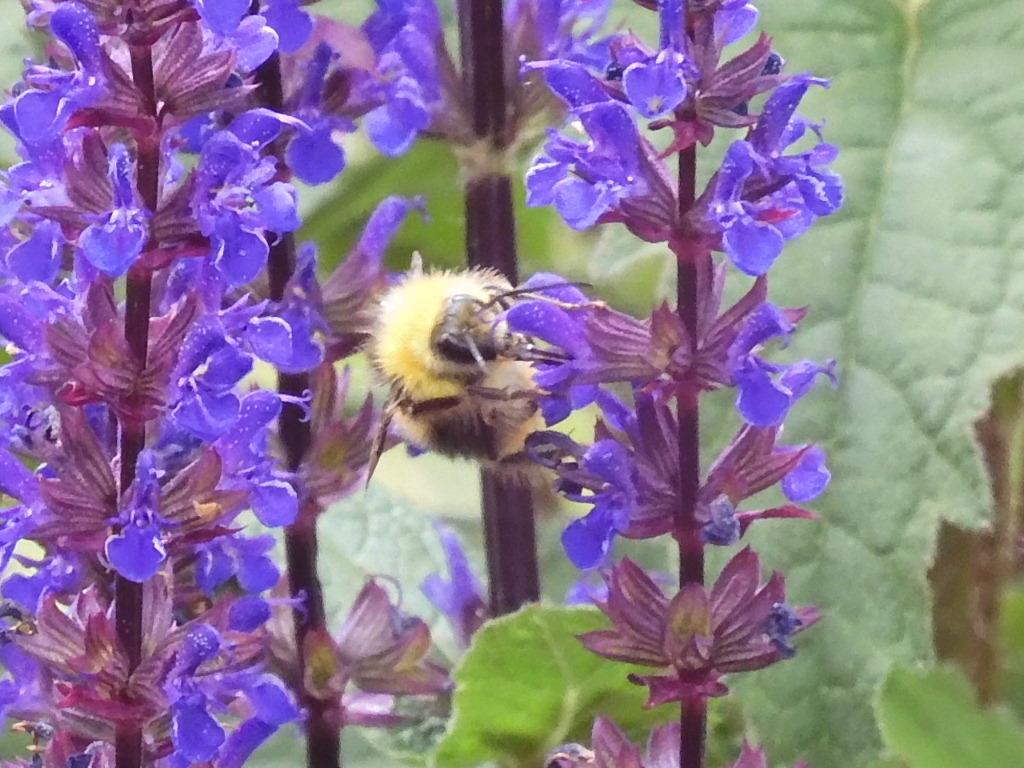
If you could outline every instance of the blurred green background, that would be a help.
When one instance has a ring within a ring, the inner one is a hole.
[[[787,426],[787,441],[819,440],[829,449],[834,479],[817,524],[767,524],[753,537],[768,565],[786,571],[792,600],[821,605],[827,619],[801,639],[796,659],[740,681],[734,704],[715,710],[714,765],[729,759],[741,734],[765,743],[778,766],[803,757],[816,768],[908,765],[917,768],[1004,768],[1024,764],[1024,600],[1016,541],[1021,523],[1020,388],[1018,379],[1004,379],[995,420],[1003,449],[988,459],[1020,482],[994,498],[974,426],[989,409],[994,383],[1024,363],[1024,10],[1019,0],[763,0],[763,25],[793,72],[808,70],[833,79],[833,88],[809,95],[802,113],[825,124],[826,137],[842,149],[838,168],[847,181],[847,205],[787,250],[770,284],[774,301],[812,309],[788,355],[839,359],[841,387],[813,392]],[[332,614],[341,617],[366,574],[398,576],[409,609],[432,616],[417,584],[442,561],[430,520],[445,519],[460,529],[478,563],[481,551],[475,468],[428,456],[413,460],[394,450],[383,459],[373,491],[334,508],[322,521],[323,567]],[[430,220],[410,220],[390,250],[390,265],[403,270],[415,249],[432,265],[461,265],[464,228],[458,166],[446,147],[424,142],[400,160],[381,158],[358,134],[345,140],[351,165],[337,184],[303,191],[304,237],[317,241],[326,271],[344,257],[373,207],[389,194],[425,195]],[[637,242],[618,230],[573,234],[551,211],[520,207],[518,232],[525,273],[545,269],[590,282],[596,294],[634,313],[650,311],[673,283],[673,266],[664,249]],[[567,511],[541,521],[546,596],[557,603],[573,577],[557,542]],[[409,745],[351,730],[346,735],[347,766],[390,768]],[[728,399],[712,398],[703,417],[709,459],[736,427]],[[0,76],[13,83],[29,43],[16,23],[0,29]],[[301,741],[289,733],[262,752],[259,767],[301,763]],[[612,25],[650,34],[655,18],[626,0],[618,0]],[[372,4],[364,0],[331,0],[318,8],[350,22],[363,20]],[[670,546],[659,542],[629,550],[653,566],[671,562]],[[452,635],[432,617],[442,649],[454,657]],[[590,432],[585,415],[569,426],[583,440]],[[700,162],[705,177],[714,168],[714,150]],[[365,367],[356,359],[357,382],[369,387]]]

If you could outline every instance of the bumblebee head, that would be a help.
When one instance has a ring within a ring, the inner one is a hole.
[[[453,367],[453,372],[464,368],[466,375],[475,375],[475,370],[483,370],[487,363],[498,358],[505,345],[500,343],[494,327],[496,316],[493,302],[488,302],[468,294],[456,294],[446,300],[439,319],[431,335],[431,345],[436,354]]]

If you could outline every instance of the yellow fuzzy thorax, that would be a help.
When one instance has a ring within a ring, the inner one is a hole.
[[[485,300],[491,299],[494,286],[507,287],[504,278],[487,271],[437,272],[423,274],[411,274],[383,296],[370,350],[377,368],[389,381],[400,384],[407,396],[418,401],[460,395],[465,385],[446,375],[431,346],[431,337],[440,320],[447,299],[456,295],[469,295]]]

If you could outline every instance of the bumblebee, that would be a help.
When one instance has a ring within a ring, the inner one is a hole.
[[[453,457],[472,459],[512,480],[533,485],[537,473],[524,454],[525,439],[533,432],[545,428],[537,400],[542,393],[533,380],[533,362],[550,360],[553,353],[537,348],[529,338],[509,331],[501,316],[516,300],[537,295],[512,287],[502,275],[490,270],[424,272],[416,259],[410,273],[382,296],[368,349],[375,368],[390,390],[370,474],[383,449],[389,424],[409,444]]]

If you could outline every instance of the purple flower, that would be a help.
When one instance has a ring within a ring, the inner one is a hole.
[[[314,23],[309,13],[303,9],[300,0],[268,0],[268,8],[265,14],[266,22],[277,32],[279,39],[279,50],[284,53],[295,53],[306,43],[313,31]]]
[[[301,180],[311,184],[323,184],[333,179],[344,169],[346,160],[344,150],[335,142],[333,135],[336,130],[352,131],[355,127],[352,122],[325,109],[325,101],[329,68],[336,55],[330,46],[320,42],[309,59],[307,70],[299,94],[296,113],[308,127],[299,129],[288,145],[286,158],[289,166]]]
[[[173,408],[172,415],[177,426],[201,440],[214,440],[233,426],[239,414],[240,401],[234,390],[239,383],[252,369],[253,361],[228,334],[223,322],[214,315],[207,315],[192,328],[181,349],[178,365],[173,376],[177,387],[177,397],[172,397]]]
[[[124,145],[116,144],[110,150],[110,179],[114,192],[114,209],[83,231],[79,239],[79,246],[87,259],[100,270],[113,277],[121,276],[139,258],[148,237],[148,214],[136,203],[135,178],[135,167]]]
[[[10,102],[0,108],[0,120],[18,140],[23,155],[33,161],[50,164],[61,150],[60,137],[75,110],[89,106],[101,98],[105,86],[103,70],[104,56],[101,48],[99,30],[94,17],[84,6],[76,2],[61,4],[50,19],[51,32],[73,53],[78,69],[69,72],[43,67],[29,67],[26,72],[26,88]]]
[[[676,215],[675,195],[672,186],[651,145],[641,136],[626,107],[610,100],[581,107],[575,112],[590,140],[586,143],[576,142],[558,134],[551,134],[542,156],[535,160],[527,175],[527,203],[532,206],[553,205],[573,229],[586,229],[599,222],[622,221],[639,237],[652,241],[663,239],[672,228]]]
[[[586,516],[569,525],[562,534],[562,543],[569,558],[577,568],[586,569],[593,568],[605,560],[615,533],[628,529],[632,512],[638,504],[636,487],[633,478],[634,467],[631,456],[623,446],[613,439],[596,441],[580,458],[580,471],[589,474],[602,484],[601,489],[589,495],[568,494],[568,498],[593,504],[592,510]]]
[[[570,559],[579,569],[595,568],[605,563],[615,537],[621,535],[633,538],[651,538],[671,531],[674,510],[678,504],[676,485],[678,469],[675,419],[666,403],[638,393],[635,412],[613,397],[604,394],[599,397],[603,418],[597,430],[597,441],[590,447],[580,446],[563,434],[547,432],[537,433],[528,440],[527,451],[534,459],[557,472],[562,493],[569,499],[594,505],[586,516],[572,523],[563,534],[562,542]]]
[[[806,134],[808,123],[795,115],[795,109],[810,85],[827,85],[826,81],[799,75],[780,87],[770,96],[747,141],[736,141],[728,149],[722,166],[709,190],[707,220],[721,236],[723,249],[739,270],[752,275],[763,275],[779,256],[785,241],[802,233],[814,218],[832,214],[842,205],[843,189],[841,179],[827,168],[836,155],[835,147],[821,142],[808,152],[785,156],[783,151]]]
[[[448,580],[436,573],[430,574],[420,587],[431,602],[447,619],[453,628],[457,638],[464,647],[468,646],[472,635],[488,617],[488,611],[483,596],[483,589],[470,564],[458,535],[450,528],[437,524],[437,528],[445,554],[448,572]]]
[[[234,484],[248,493],[253,512],[266,525],[273,527],[292,524],[298,514],[298,499],[294,486],[278,475],[269,457],[267,429],[278,417],[281,407],[281,398],[274,393],[257,391],[250,394],[242,400],[238,417],[231,429],[217,440],[214,444],[224,462],[225,471],[235,476]]]
[[[803,454],[799,463],[785,477],[782,482],[782,487],[787,498],[796,503],[801,503],[812,500],[824,492],[830,481],[831,474],[826,465],[826,456],[824,451],[817,446],[813,446]]]
[[[381,105],[366,115],[366,126],[371,140],[385,155],[396,156],[407,152],[418,135],[430,125],[433,114],[442,103],[436,50],[442,33],[440,16],[434,0],[378,0],[378,10],[364,23],[364,31],[377,55],[377,67],[386,86]]]
[[[766,302],[748,317],[746,325],[736,338],[729,352],[730,366],[738,392],[737,409],[746,421],[755,426],[767,427],[781,424],[793,404],[810,391],[819,375],[827,376],[837,386],[834,360],[823,365],[806,360],[788,365],[772,364],[760,357],[757,352],[764,343],[777,338],[787,342],[803,313],[780,309]]]
[[[162,541],[159,514],[160,495],[159,474],[153,453],[145,452],[139,458],[131,500],[127,510],[123,513],[120,531],[107,541],[105,550],[108,560],[121,575],[130,580],[141,583],[153,577],[166,559],[166,550]]]
[[[308,303],[295,299],[287,303],[281,311],[274,315],[255,318],[250,324],[246,334],[246,339],[258,357],[274,365],[278,370],[288,373],[308,371],[318,365],[323,360],[323,348],[314,338],[315,319]]]
[[[623,85],[628,99],[644,118],[654,118],[673,111],[687,96],[687,86],[681,66],[681,59],[670,52],[663,52],[652,62],[637,62],[626,68],[623,75]]]
[[[279,46],[279,38],[264,16],[250,14],[251,3],[240,0],[193,0],[208,28],[219,38],[223,47],[231,51],[235,55],[238,66],[242,71],[250,72],[269,58]],[[285,16],[284,22],[290,20]]]
[[[279,135],[285,119],[264,110],[253,110],[235,119],[229,129],[216,133],[205,142],[200,157],[192,199],[192,205],[202,234],[210,237],[214,265],[230,286],[250,282],[266,264],[269,248],[264,232],[287,233],[299,227],[295,190],[289,184],[277,180],[276,164],[272,158],[262,156],[260,151]]]
[[[830,476],[826,464],[825,452],[818,446],[788,446],[777,444],[780,428],[761,428],[744,425],[712,464],[701,487],[700,502],[711,508],[724,499],[731,505],[736,505],[781,482],[783,491],[791,501],[799,503],[812,500],[826,489]],[[753,519],[750,513],[740,513],[738,517],[744,530],[751,520],[763,517],[761,512]]]

